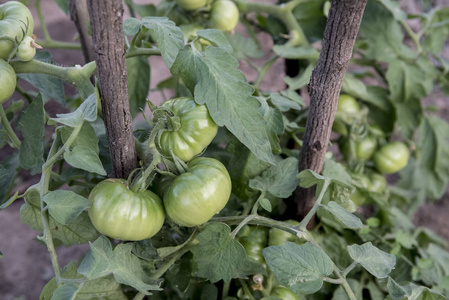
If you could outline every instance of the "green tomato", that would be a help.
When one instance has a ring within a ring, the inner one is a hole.
[[[15,89],[16,85],[16,75],[14,69],[11,67],[12,66],[2,59],[0,59],[0,105],[9,99],[13,93]]]
[[[199,157],[192,160],[188,163],[189,171],[178,176],[173,181],[165,193],[163,199],[165,208],[168,216],[176,223],[182,226],[192,227],[203,224],[209,220],[225,206],[229,199],[232,189],[230,176],[224,165],[216,159]]]
[[[186,10],[194,10],[203,7],[207,5],[208,0],[176,0],[177,4],[181,7]]]
[[[26,36],[22,41],[18,47],[18,49],[16,55],[17,58],[22,61],[29,61],[33,59],[36,53],[36,49],[32,44],[34,41],[32,37]]]
[[[371,182],[371,184],[369,188],[369,191],[379,193],[383,193],[385,190],[387,185],[386,178],[382,175],[374,172],[368,175]]]
[[[203,105],[196,104],[193,98],[187,97],[182,97],[169,100],[163,103],[161,107],[169,108],[180,120],[181,125],[179,129],[175,131],[165,131],[161,134],[160,143],[162,155],[171,156],[170,149],[172,149],[173,153],[183,161],[189,161],[195,156],[201,153],[205,147],[207,147],[216,135],[218,131],[218,126],[212,119],[209,114],[207,107]]]
[[[279,246],[285,244],[287,241],[296,243],[301,241],[298,237],[290,233],[280,229],[275,228],[271,228],[269,231],[269,246]],[[293,225],[299,225],[299,222],[295,220],[287,220],[283,222]]]
[[[337,113],[344,115],[345,114],[354,114],[360,111],[360,107],[357,101],[354,97],[342,93],[339,97],[337,105]],[[343,136],[348,136],[348,131],[346,125],[342,120],[336,119],[333,124],[333,130]],[[345,116],[345,121],[350,124],[354,118],[350,116]]]
[[[374,159],[375,164],[378,171],[383,174],[389,174],[397,172],[404,168],[407,165],[409,157],[409,150],[405,144],[400,142],[391,142],[381,147],[379,151],[375,154]]]
[[[241,243],[245,250],[247,257],[248,257],[262,264],[266,264],[264,258],[262,254],[262,250],[266,247],[268,239],[268,232],[267,228],[260,226],[249,226],[246,228],[249,228],[243,237],[239,238],[239,242]]]
[[[365,175],[362,174],[360,175],[355,176],[353,180],[356,182],[357,186],[355,191],[350,197],[350,198],[353,202],[359,206],[363,205],[366,201],[366,197],[362,190],[370,190],[371,188],[371,182],[369,178]]]
[[[275,286],[271,291],[271,296],[274,296],[282,300],[301,300],[306,298],[301,295],[299,295],[295,293],[289,289],[285,287],[281,286]]]
[[[137,241],[149,238],[158,233],[164,223],[165,215],[161,199],[155,194],[148,190],[140,192],[135,192],[129,189],[126,180],[120,179],[106,179],[94,187],[89,196],[92,205],[88,210],[89,216],[95,228],[101,233],[113,238],[123,240]]]
[[[360,160],[369,160],[374,154],[377,148],[377,140],[373,136],[369,136],[361,140],[354,142],[354,151],[355,159]],[[346,160],[349,156],[350,150],[350,144],[349,139],[345,138],[340,145],[340,149]]]
[[[0,5],[0,35],[8,37],[15,39],[21,40],[23,37],[22,29],[25,30],[25,24],[29,23],[28,24],[28,29],[26,32],[26,36],[32,36],[34,29],[34,21],[30,11],[25,5],[20,2],[16,1],[10,1]],[[14,43],[10,41],[2,39],[4,40],[0,40],[0,58],[6,60],[9,56],[14,47]]]
[[[239,20],[239,11],[236,5],[232,1],[228,0],[217,0],[212,4],[211,14],[209,22],[209,27],[219,29],[224,32],[231,31],[235,28]]]

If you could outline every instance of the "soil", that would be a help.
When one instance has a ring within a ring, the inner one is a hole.
[[[44,245],[35,238],[40,233],[32,230],[26,225],[20,223],[19,211],[23,201],[18,201],[5,210],[0,211],[0,247],[3,257],[0,261],[0,277],[2,281],[0,285],[0,300],[27,299],[38,299],[40,292],[46,283],[52,278],[53,274],[49,255]],[[449,192],[440,200],[424,205],[415,216],[414,221],[416,225],[423,226],[431,229],[444,238],[449,241]],[[52,39],[63,41],[73,41],[76,35],[75,27],[66,15],[56,6],[54,1],[41,1],[45,19]],[[62,247],[57,249],[60,265],[64,266],[70,262],[80,260],[87,251],[89,245],[80,245],[68,248]],[[273,66],[273,70],[267,74],[262,83],[262,88],[271,90],[282,89],[284,84],[281,74],[285,74],[283,63],[279,62]],[[67,65],[83,64],[84,60],[80,51],[58,50],[49,49],[56,64]],[[159,80],[167,78],[170,74],[163,61],[158,57],[150,57],[152,77],[151,87],[154,88]],[[449,115],[449,98],[437,91],[424,100],[424,106],[435,105],[440,109],[439,115],[443,117]],[[37,177],[23,176],[15,188],[21,192],[37,181]],[[257,76],[246,63],[242,63],[241,68],[247,76],[248,80],[253,82]],[[417,8],[416,4],[404,0],[400,6],[410,12],[414,12]],[[48,102],[46,107],[52,115],[61,108],[56,102]],[[154,102],[159,104],[162,100],[162,96],[158,93],[150,93],[149,98]],[[37,35],[42,37],[35,9],[33,7],[32,12],[36,22],[35,26]],[[272,40],[267,36],[261,36],[265,40],[261,43],[270,49]],[[440,0],[435,3],[440,6],[449,6],[449,0]],[[0,154],[0,160],[9,150],[3,148]],[[302,94],[307,99],[307,94],[304,90]],[[254,60],[255,65],[262,60]],[[155,3],[159,1],[149,1],[150,3]],[[21,98],[15,94],[15,99]],[[266,0],[263,2],[273,2],[270,0]],[[137,1],[143,3],[148,1]],[[70,93],[70,86],[67,91]]]

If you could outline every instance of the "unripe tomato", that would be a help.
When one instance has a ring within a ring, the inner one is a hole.
[[[354,142],[355,159],[360,160],[368,160],[372,157],[376,150],[377,146],[377,140],[373,136],[369,136],[359,141]],[[349,139],[345,139],[341,145],[341,150],[345,158],[349,158],[350,148],[350,144],[348,140]]]
[[[271,228],[269,231],[269,246],[279,246],[285,244],[287,241],[296,243],[301,241],[297,236],[283,230],[275,228]],[[299,225],[299,222],[295,220],[287,220],[283,222],[293,225]]]
[[[16,1],[10,1],[0,5],[0,35],[7,36],[13,39],[17,38],[20,41],[23,37],[22,29],[25,30],[25,25],[28,21],[28,29],[26,32],[26,36],[32,36],[34,29],[34,21],[30,11],[25,5],[20,2]],[[9,56],[14,47],[14,43],[10,41],[6,40],[0,40],[0,58],[6,60]]]
[[[285,287],[281,286],[277,286],[273,288],[270,295],[278,298],[284,300],[301,300],[306,298],[304,296],[295,293],[289,289]]]
[[[36,49],[32,44],[34,41],[32,37],[26,36],[22,41],[18,47],[18,49],[16,55],[17,58],[22,61],[29,61],[33,59],[36,53]]]
[[[346,114],[354,114],[360,111],[360,107],[357,101],[354,97],[342,93],[339,97],[337,105],[337,113]],[[343,136],[347,136],[348,132],[346,126],[344,122],[339,120],[335,120],[333,124],[333,130]],[[354,118],[350,116],[345,117],[345,119],[348,123],[352,122]]]
[[[176,0],[177,4],[181,7],[186,10],[194,10],[202,7],[206,5],[208,1],[209,0]]]
[[[212,5],[211,14],[209,22],[209,27],[219,29],[224,32],[231,31],[235,28],[238,22],[239,18],[239,11],[236,5],[232,1],[228,0],[216,0]]]
[[[209,114],[207,107],[203,105],[196,104],[193,98],[187,97],[182,97],[169,100],[163,103],[160,107],[165,107],[171,109],[175,115],[179,117],[181,125],[177,131],[166,131],[161,134],[160,142],[161,152],[167,156],[171,156],[170,149],[172,149],[173,153],[183,161],[189,161],[196,155],[200,154],[210,143],[216,135],[218,131],[218,126],[212,119]]]
[[[14,69],[11,67],[12,66],[2,59],[0,59],[0,105],[4,102],[6,101],[10,98],[14,91],[16,86],[16,75]]]
[[[368,176],[371,182],[371,184],[369,190],[369,191],[374,192],[381,193],[385,191],[387,185],[386,178],[382,175],[374,172],[368,175]]]
[[[182,226],[192,227],[203,224],[209,220],[225,206],[229,199],[232,187],[230,177],[224,165],[216,159],[199,157],[192,160],[188,163],[189,171],[178,176],[173,181],[164,195],[163,200],[167,215],[176,223]]]
[[[384,174],[389,174],[397,172],[404,168],[407,165],[409,157],[409,150],[405,144],[400,142],[391,142],[381,147],[381,149],[375,154],[374,159],[376,167],[378,171]]]
[[[371,188],[371,182],[369,178],[365,175],[361,174],[362,175],[358,175],[353,179],[356,181],[357,185],[366,190],[370,190]],[[353,202],[359,206],[363,205],[364,204],[366,200],[366,196],[358,189],[360,188],[356,188],[355,192],[350,196],[350,198]]]
[[[248,257],[262,264],[266,264],[263,256],[262,251],[267,245],[268,237],[268,231],[266,227],[260,226],[249,226],[246,228],[250,229],[244,234],[246,235],[242,237],[238,240],[244,248],[247,256]]]
[[[149,238],[157,234],[163,225],[165,217],[164,209],[161,201],[159,197],[151,191],[147,190],[140,192],[135,192],[129,189],[126,181],[122,179],[106,179],[94,187],[89,196],[92,205],[88,210],[89,216],[95,228],[101,233],[113,238],[123,240],[137,241]]]

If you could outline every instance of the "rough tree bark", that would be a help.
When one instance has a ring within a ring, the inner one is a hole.
[[[89,29],[88,27],[89,17],[86,0],[70,0],[69,4],[70,18],[74,22],[79,34],[79,37],[83,52],[86,63],[93,61],[95,59],[93,47],[92,38],[88,33]]]
[[[299,159],[299,171],[310,169],[318,173],[321,172],[330,137],[332,125],[335,116],[338,99],[343,79],[352,55],[353,48],[358,32],[367,0],[334,0],[329,11],[329,16],[326,26],[321,51],[317,65],[312,73],[308,88],[311,100],[304,139]],[[298,217],[303,218],[314,205],[315,188],[305,189],[298,187],[295,194],[295,199]]]
[[[96,63],[97,63],[98,79],[101,98],[103,117],[105,123],[114,171],[113,177],[123,178],[127,178],[131,171],[135,169],[137,165],[137,156],[133,137],[132,118],[129,109],[126,66],[123,29],[123,5],[121,0],[87,0],[90,18]]]

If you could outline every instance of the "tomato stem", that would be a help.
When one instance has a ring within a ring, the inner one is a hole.
[[[2,105],[0,105],[0,119],[3,126],[12,143],[16,149],[20,149],[21,145],[21,141],[20,140],[15,133],[9,122],[5,112]]]

